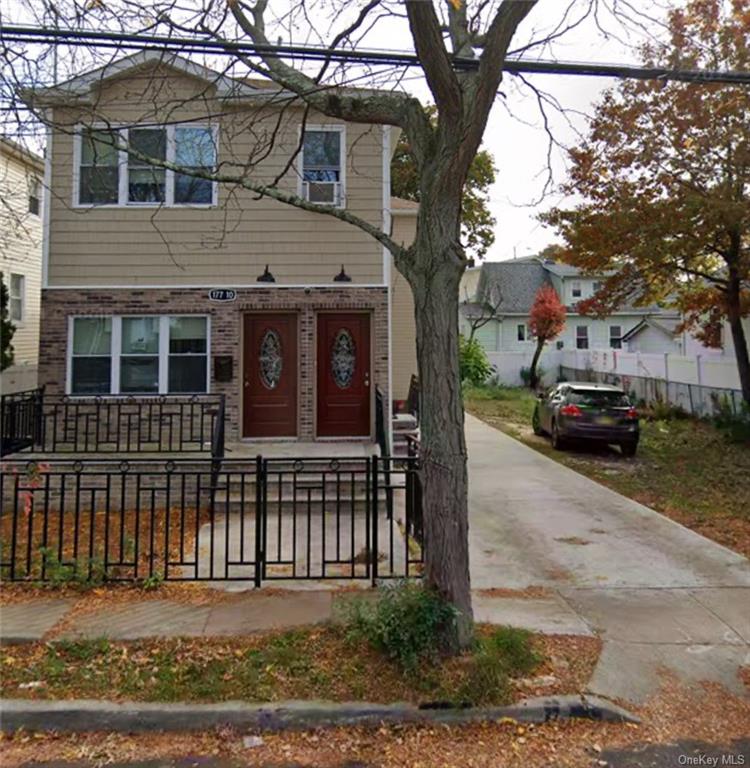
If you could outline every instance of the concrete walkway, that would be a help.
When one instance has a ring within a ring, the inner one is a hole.
[[[252,591],[226,599],[217,591],[215,601],[196,605],[188,602],[161,598],[157,595],[135,596],[130,600],[71,613],[76,607],[77,599],[38,599],[0,607],[0,641],[6,645],[34,642],[50,639],[95,639],[104,637],[123,641],[151,638],[243,636],[267,630],[285,629],[339,620],[346,614],[346,603],[360,596],[356,592],[308,589],[304,591],[275,589],[273,593]],[[548,634],[592,635],[592,631],[562,599],[556,596],[535,600],[478,595],[473,598],[477,621],[521,627]]]
[[[566,602],[606,643],[590,686],[590,692],[640,702],[659,686],[659,669],[670,670],[686,681],[709,680],[720,682],[736,693],[747,693],[737,674],[739,666],[750,663],[750,562],[745,558],[592,481],[533,450],[467,414],[470,489],[469,493],[472,582],[473,588],[545,586]]]

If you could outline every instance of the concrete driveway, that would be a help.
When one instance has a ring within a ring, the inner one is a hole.
[[[737,674],[738,667],[750,663],[750,561],[687,529],[652,510],[598,484],[535,451],[467,414],[466,429],[469,457],[470,544],[472,588],[544,586],[606,640],[603,654],[591,683],[591,692],[639,702],[658,687],[660,669],[670,670],[686,681],[715,680],[740,694],[747,693]]]

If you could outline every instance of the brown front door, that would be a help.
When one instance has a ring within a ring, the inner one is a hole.
[[[323,437],[368,436],[371,434],[370,421],[370,318],[368,314],[358,313],[320,313],[317,320],[317,435]]]
[[[244,322],[243,421],[243,437],[266,437],[297,436],[297,317],[293,314],[278,314],[256,315],[245,315]]]

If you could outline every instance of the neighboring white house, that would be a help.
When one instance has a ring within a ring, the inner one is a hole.
[[[545,284],[553,285],[567,309],[567,321],[564,331],[550,346],[554,349],[578,349],[609,348],[630,351],[682,353],[683,336],[675,331],[681,319],[678,311],[652,306],[643,307],[627,306],[603,319],[579,314],[576,310],[576,303],[593,295],[605,277],[582,276],[578,268],[534,256],[502,262],[486,263],[481,266],[478,280],[474,270],[467,271],[467,283],[462,287],[461,332],[470,333],[472,320],[493,308],[495,318],[475,330],[475,335],[487,352],[520,352],[533,350],[535,342],[528,328],[530,310],[538,290]]]
[[[42,215],[42,197],[44,162],[41,158],[9,140],[0,138],[0,272],[9,291],[9,316],[16,329],[12,341],[14,352],[14,365],[4,371],[0,380],[0,390],[4,394],[36,386],[39,338],[40,293],[41,282],[43,230]]]

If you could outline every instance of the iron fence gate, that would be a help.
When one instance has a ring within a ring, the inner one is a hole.
[[[376,579],[419,575],[422,561],[421,490],[417,457],[391,458],[272,459],[259,456],[254,461],[187,459],[148,462],[105,460],[56,461],[52,464],[7,462],[0,472],[0,578],[36,581],[218,580],[251,581],[258,587],[266,579]]]

